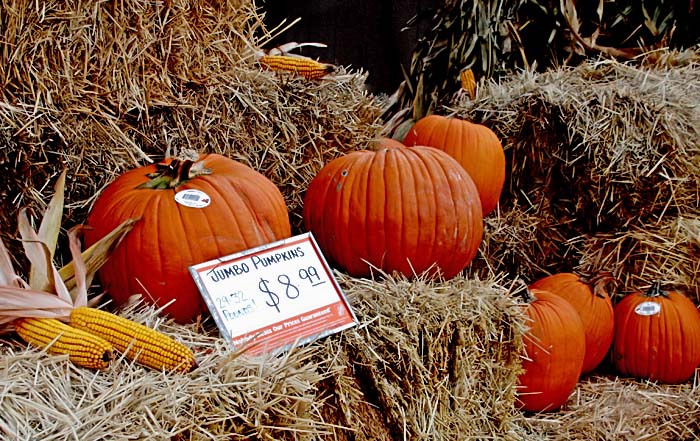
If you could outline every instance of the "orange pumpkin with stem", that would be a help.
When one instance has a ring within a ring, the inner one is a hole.
[[[618,372],[622,374],[664,383],[681,383],[691,378],[700,364],[700,313],[692,301],[680,292],[673,290],[664,290],[659,283],[654,283],[648,291],[629,294],[614,306],[616,328],[613,346],[613,362]]]
[[[609,350],[613,340],[615,330],[613,306],[611,299],[607,291],[607,287],[614,279],[611,273],[602,271],[590,277],[572,273],[558,273],[540,279],[530,284],[530,288],[534,288],[546,290],[562,297],[570,303],[579,314],[583,324],[586,337],[586,353],[582,370],[583,374],[591,372],[603,361]]]
[[[132,294],[142,293],[146,301],[161,306],[168,305],[163,312],[182,323],[189,322],[206,310],[206,306],[188,270],[188,266],[285,238],[292,234],[286,204],[280,191],[269,179],[246,165],[217,154],[207,154],[193,160],[171,160],[130,170],[117,178],[100,194],[88,217],[85,241],[88,246],[101,238],[124,220],[130,218],[142,218],[99,271],[100,280],[107,293],[119,304],[125,303]]]
[[[397,141],[382,138],[376,151],[369,150],[357,151],[335,159],[322,168],[311,182],[305,196],[303,214],[306,229],[313,233],[325,255],[332,263],[356,277],[370,276],[374,268],[389,273],[397,272],[407,276],[427,272],[451,278],[464,269],[476,254],[483,236],[483,222],[478,194],[472,179],[456,161],[444,152],[430,147],[407,148]]]
[[[497,206],[505,180],[505,154],[501,143],[496,134],[486,126],[457,118],[450,118],[439,115],[430,115],[418,120],[403,139],[403,143],[408,146],[420,145],[425,146],[430,146],[443,150],[458,161],[470,175],[476,185],[482,205],[482,212],[484,216],[490,214]]]
[[[529,320],[526,324],[530,327],[523,338],[526,353],[522,362],[523,371],[518,378],[519,388],[517,398],[517,406],[523,410],[536,412],[557,410],[564,404],[575,389],[582,370],[585,353],[585,336],[582,321],[573,306],[561,297],[548,291],[537,289],[527,289],[526,294],[526,314]]]

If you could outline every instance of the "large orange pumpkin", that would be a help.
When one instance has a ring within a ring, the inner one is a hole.
[[[325,255],[332,263],[354,276],[362,277],[370,275],[373,267],[389,273],[397,272],[410,277],[428,270],[432,273],[441,272],[445,278],[451,278],[465,268],[476,254],[483,236],[483,222],[478,194],[471,178],[455,160],[440,150],[428,147],[407,148],[397,141],[381,139],[377,151],[367,150],[357,151],[335,159],[322,168],[311,182],[305,196],[303,214],[306,229],[313,233]]]
[[[548,291],[537,289],[528,289],[529,301],[526,307],[529,328],[523,338],[526,354],[522,361],[523,373],[518,377],[519,388],[517,398],[517,406],[523,410],[535,412],[557,410],[564,404],[575,389],[582,370],[585,353],[585,336],[582,321],[573,306],[561,297]]]
[[[482,212],[484,216],[490,214],[497,206],[505,180],[505,154],[501,143],[496,134],[486,126],[457,118],[450,118],[439,115],[430,115],[418,120],[404,138],[403,143],[408,146],[418,145],[435,147],[444,151],[457,160],[471,176],[478,190],[482,206]]]
[[[658,284],[654,284],[646,293],[638,292],[626,296],[614,306],[616,329],[613,345],[613,361],[617,370],[622,374],[664,383],[681,383],[691,378],[700,364],[700,313],[692,301],[681,293],[671,290],[663,290]]]
[[[549,291],[566,299],[578,312],[583,323],[586,337],[586,351],[582,370],[583,374],[591,372],[600,364],[607,354],[611,346],[614,334],[614,318],[613,305],[607,290],[607,285],[614,279],[609,272],[601,272],[589,278],[573,273],[559,273],[544,277],[532,283],[529,287]]]
[[[282,194],[270,180],[246,165],[217,154],[202,155],[197,161],[169,161],[156,165],[149,165],[131,170],[123,174],[105,188],[89,213],[85,235],[86,246],[90,246],[127,218],[142,218],[114,251],[99,273],[100,280],[104,288],[117,304],[122,304],[133,294],[141,293],[146,301],[162,306],[174,300],[164,311],[178,322],[189,322],[207,309],[188,270],[188,266],[288,237],[291,233],[288,212]]]

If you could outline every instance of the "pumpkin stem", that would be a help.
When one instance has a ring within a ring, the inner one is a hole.
[[[618,280],[610,271],[601,270],[591,277],[589,282],[595,296],[602,298],[609,296],[609,290],[607,289],[608,285],[613,284],[617,284]]]
[[[651,286],[648,290],[644,295],[646,297],[661,297],[659,296],[667,297],[668,295],[666,291],[662,289],[662,285],[660,281],[659,282],[658,280],[653,282]]]
[[[521,285],[517,293],[523,301],[527,304],[534,302],[536,298],[532,293],[525,281],[519,278],[514,281],[514,285]]]
[[[156,163],[156,171],[147,175],[151,180],[139,186],[138,188],[157,189],[166,189],[175,188],[191,179],[198,176],[211,174],[211,169],[205,168],[202,163],[187,159],[183,160],[179,159],[173,159],[166,162]]]

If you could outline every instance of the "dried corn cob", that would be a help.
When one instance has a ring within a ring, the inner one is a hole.
[[[105,311],[89,307],[79,307],[72,310],[70,318],[70,325],[99,336],[113,344],[116,349],[124,354],[128,358],[148,367],[160,370],[189,372],[197,366],[193,353],[189,348],[162,333],[141,324]]]
[[[98,369],[103,369],[107,367],[112,357],[113,349],[112,345],[103,339],[90,333],[69,326],[53,318],[19,318],[14,323],[16,332],[26,342],[41,348],[47,348],[48,352],[56,354],[67,354],[71,362],[83,367]]]
[[[465,69],[460,72],[460,84],[462,89],[466,91],[468,95],[472,100],[475,99],[476,93],[476,82],[474,74],[472,69]]]
[[[334,66],[330,64],[322,63],[309,58],[284,55],[264,55],[258,60],[262,65],[272,70],[280,71],[288,71],[303,76],[308,79],[318,79],[334,71]]]

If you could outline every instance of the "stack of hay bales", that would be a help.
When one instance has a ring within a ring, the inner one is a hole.
[[[5,205],[0,215],[0,232],[21,268],[21,247],[16,238],[16,213],[23,206],[42,212],[58,172],[68,168],[64,228],[84,221],[92,202],[101,189],[123,171],[174,154],[196,151],[221,153],[250,165],[276,183],[286,198],[294,228],[300,230],[301,201],[307,183],[326,162],[346,152],[365,147],[379,131],[380,101],[365,91],[365,75],[339,67],[337,73],[318,81],[262,70],[254,55],[271,37],[254,2],[244,0],[147,2],[35,2],[19,0],[0,5],[0,121],[0,190]],[[130,307],[120,313],[174,336],[194,349],[200,367],[188,375],[163,375],[117,359],[105,373],[75,368],[64,357],[49,356],[9,336],[0,336],[0,389],[0,434],[10,439],[252,439],[454,439],[464,436],[516,438],[514,398],[523,325],[520,310],[498,277],[475,280],[460,278],[448,282],[384,278],[380,281],[356,280],[337,273],[359,320],[359,326],[290,352],[254,358],[230,351],[210,321],[185,327],[164,320],[151,308]]]
[[[620,281],[613,293],[615,302],[630,291],[637,291],[657,280],[683,292],[700,306],[700,106],[700,51],[660,52],[631,64],[607,60],[591,60],[575,67],[557,69],[538,74],[523,71],[500,82],[481,82],[476,101],[458,93],[447,112],[487,125],[501,137],[508,161],[508,175],[499,210],[486,219],[486,232],[478,260],[472,266],[472,274],[505,274],[531,281],[546,274],[558,272],[612,270]],[[606,440],[649,439],[670,440],[697,439],[700,391],[697,379],[681,385],[662,385],[616,376],[605,363],[596,373],[582,379],[567,405],[556,414],[524,415],[518,421],[524,439],[553,440],[588,439]]]
[[[194,350],[200,367],[188,374],[162,374],[117,359],[106,371],[96,373],[73,365],[64,357],[51,356],[6,338],[0,339],[0,387],[4,391],[0,406],[0,434],[9,439],[167,439],[386,440],[411,439],[452,440],[467,434],[477,438],[521,439],[514,402],[523,327],[519,308],[507,294],[507,290],[491,281],[478,281],[459,278],[447,283],[386,278],[383,282],[355,279],[336,274],[357,315],[359,326],[282,354],[269,354],[254,358],[230,350],[210,324],[184,326],[160,319],[153,308],[132,304],[119,313],[182,340]]]
[[[252,166],[279,185],[289,203],[293,224],[299,226],[301,195],[306,183],[327,160],[366,144],[376,131],[379,102],[364,90],[365,74],[341,71],[333,79],[310,82],[302,78],[263,71],[255,61],[255,53],[271,36],[262,24],[261,13],[252,1],[231,0],[214,3],[180,1],[156,3],[133,0],[112,4],[18,1],[0,6],[0,37],[5,47],[0,52],[0,141],[0,191],[7,205],[0,216],[0,228],[6,240],[13,230],[19,206],[43,207],[43,195],[38,193],[62,168],[68,168],[68,221],[82,221],[96,193],[125,170],[189,150],[221,153]]]
[[[592,271],[603,269],[613,271],[621,280],[621,291],[637,290],[655,280],[672,284],[700,303],[700,276],[697,255],[700,244],[700,112],[697,105],[700,100],[700,53],[690,51],[656,56],[635,64],[606,61],[591,61],[574,68],[564,68],[539,74],[525,72],[516,74],[499,84],[493,82],[482,84],[479,96],[474,102],[462,96],[455,98],[453,111],[464,118],[481,122],[494,130],[502,140],[507,154],[509,172],[498,216],[487,219],[488,229],[481,265],[531,280],[546,273],[578,269]]]

